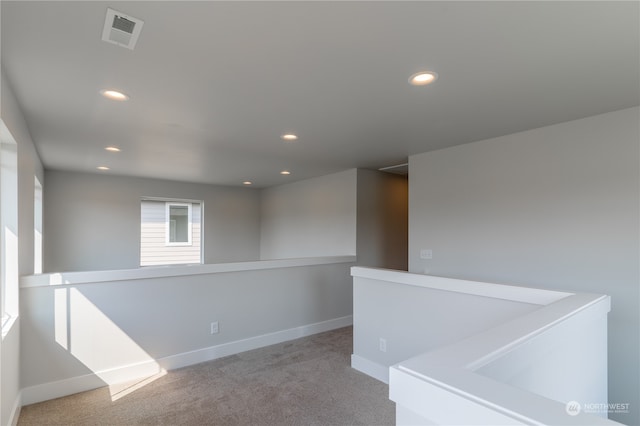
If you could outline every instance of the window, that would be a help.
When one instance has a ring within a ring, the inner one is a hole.
[[[41,184],[37,177],[35,177],[34,188],[34,274],[41,274],[43,266],[42,267],[43,244],[42,236],[43,220],[43,189]]]
[[[0,309],[3,337],[8,330],[7,324],[11,324],[10,320],[18,315],[18,226],[18,212],[17,207],[18,203],[17,164],[17,144],[2,121],[0,121]]]
[[[192,204],[188,203],[176,203],[166,202],[166,212],[165,216],[166,220],[166,245],[192,245]]]
[[[202,201],[192,200],[174,200],[151,198],[143,198],[141,202],[140,266],[202,263],[202,219]]]

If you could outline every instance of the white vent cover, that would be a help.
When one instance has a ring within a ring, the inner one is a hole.
[[[108,8],[102,35],[102,40],[111,43],[133,50],[140,34],[144,22],[141,20]]]

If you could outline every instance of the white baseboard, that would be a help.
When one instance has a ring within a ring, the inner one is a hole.
[[[171,370],[251,350],[352,325],[354,317],[347,316],[275,332],[192,351],[177,354],[146,362],[116,368],[54,382],[46,383],[29,387],[22,390],[22,403],[18,407],[48,400],[123,382],[146,378],[166,370]]]
[[[106,386],[148,377],[159,373],[161,369],[158,363],[154,360],[146,362],[98,372],[33,386],[22,389],[22,401],[23,405],[27,405],[91,390]]]
[[[12,426],[16,426],[17,425],[22,405],[22,392],[19,392],[14,402],[9,419],[8,425]]]
[[[353,323],[352,315],[343,317],[308,325],[266,334],[197,350],[163,358],[158,361],[159,365],[166,370],[171,370],[251,350],[323,332],[352,325]]]
[[[378,380],[383,382],[387,384],[389,383],[389,367],[385,366],[369,360],[358,355],[352,354],[351,357],[351,367]]]

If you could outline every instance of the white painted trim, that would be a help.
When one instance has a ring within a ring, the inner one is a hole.
[[[78,376],[71,378],[42,384],[29,387],[22,389],[23,399],[23,404],[28,405],[48,400],[66,396],[81,392],[87,391],[106,386],[106,383],[93,373],[88,375]]]
[[[108,382],[112,384],[148,377],[165,370],[171,370],[255,349],[352,325],[353,321],[352,315],[329,320],[275,332],[188,352],[172,355],[156,360],[75,377],[59,381],[46,383],[22,389],[22,401],[26,405],[44,401],[106,386]]]
[[[10,415],[8,424],[12,426],[17,426],[20,413],[22,405],[22,392],[19,392],[15,400],[11,410],[11,414]]]
[[[24,405],[27,405],[94,389],[106,386],[109,384],[115,384],[148,377],[160,373],[162,369],[157,361],[152,360],[143,362],[84,375],[25,388],[22,391]]]
[[[389,368],[383,365],[377,363],[365,358],[358,355],[352,354],[351,357],[351,367],[356,370],[361,372],[380,381],[387,384],[389,383]]]
[[[542,305],[546,305],[572,295],[573,293],[554,291],[509,285],[472,281],[418,274],[386,269],[361,267],[353,266],[351,270],[351,276],[356,277],[390,282],[394,284],[403,284],[439,290],[462,293],[520,302]]]
[[[192,203],[170,202],[165,202],[165,246],[175,247],[184,246],[193,246],[192,238],[193,220],[192,207]],[[187,233],[188,241],[184,242],[171,242],[170,239],[171,234],[170,230],[171,218],[171,207],[187,207],[187,227],[188,225]],[[202,205],[202,202],[198,203]]]
[[[343,263],[352,263],[356,261],[356,255],[344,255],[342,256],[331,256],[289,259],[267,260],[213,264],[202,264],[153,266],[131,269],[99,271],[66,272],[24,276],[20,280],[20,288],[26,288],[65,285],[89,284],[103,282],[128,281],[135,280],[221,273],[284,268]]]

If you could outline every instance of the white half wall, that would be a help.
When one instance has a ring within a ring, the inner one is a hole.
[[[214,263],[257,260],[259,255],[260,222],[259,215],[259,191],[248,188],[240,188],[139,178],[56,171],[47,171],[44,198],[44,272],[126,269],[139,267],[140,258],[140,206],[142,197],[146,197],[203,200],[204,210],[203,223],[204,263]]]
[[[319,256],[356,255],[357,169],[342,172],[265,189],[261,193],[261,220],[260,257],[262,260]]]
[[[24,278],[21,290],[22,328],[21,372],[25,403],[31,403],[93,388],[151,375],[162,371],[211,359],[350,324],[352,311],[352,287],[349,270],[356,258],[352,256],[348,258],[336,258],[333,264],[326,258],[297,261],[249,262],[245,271],[241,263],[184,267],[147,268],[128,271],[106,271],[102,273],[109,281],[102,281],[101,272],[71,273],[68,281],[62,273]],[[211,322],[218,322],[218,333],[211,334]],[[153,271],[168,271],[167,277]]]
[[[388,370],[390,366],[415,356],[453,343],[537,309],[538,305],[517,301],[481,296],[460,292],[446,291],[446,283],[443,289],[425,287],[415,276],[416,283],[402,283],[384,279],[385,270],[353,268],[353,300],[354,335],[352,367],[365,366],[361,370],[383,381],[388,382]],[[399,274],[394,271],[389,271],[393,278]],[[407,274],[403,277],[413,278]]]
[[[640,246],[640,111],[637,107],[410,157],[409,200],[409,268],[411,272],[498,283],[517,283],[525,286],[564,291],[607,294],[611,296],[612,309],[609,318],[609,403],[630,403],[630,413],[612,414],[614,420],[628,424],[640,424],[640,330],[639,272]],[[420,249],[433,250],[433,259],[420,259]]]
[[[594,412],[593,407],[607,407],[607,315],[610,310],[610,299],[607,295],[569,293],[431,276],[381,269],[354,267],[354,350],[351,367],[389,383],[390,398],[396,403],[398,425],[508,425],[521,424],[558,425],[592,425],[619,424],[605,420],[608,411]],[[584,412],[575,411],[574,402],[584,407]]]

